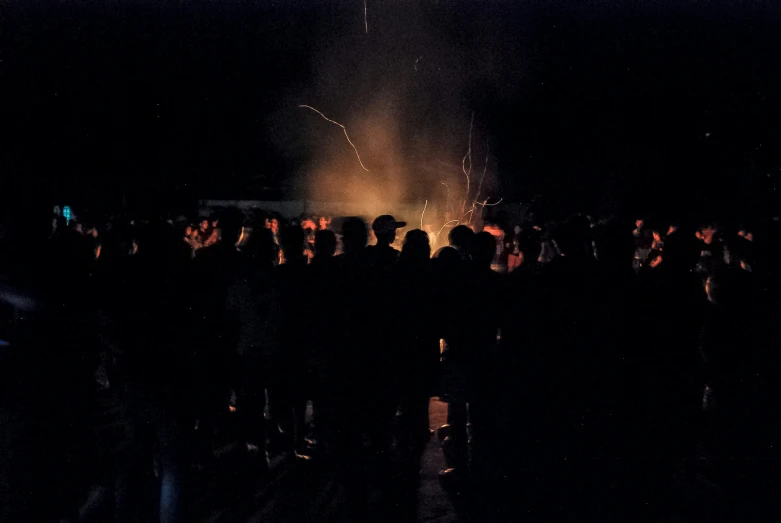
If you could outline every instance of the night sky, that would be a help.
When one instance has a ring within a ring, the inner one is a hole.
[[[767,195],[781,169],[781,5],[777,2],[581,2],[567,1],[511,2],[368,0],[365,21],[363,1],[183,2],[5,2],[0,5],[0,114],[2,118],[0,161],[5,196],[33,186],[51,199],[61,194],[115,202],[123,193],[140,197],[260,197],[312,195],[312,172],[327,177],[333,172],[382,187],[396,182],[395,197],[405,199],[442,198],[441,180],[462,184],[461,160],[467,149],[470,118],[475,113],[472,143],[475,170],[481,172],[490,146],[485,193],[516,201],[544,198],[566,206],[655,205],[751,207],[757,192]],[[340,129],[299,106],[307,103],[345,126],[371,173],[364,173]]]

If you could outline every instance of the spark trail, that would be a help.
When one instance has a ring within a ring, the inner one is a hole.
[[[426,199],[424,206],[421,216],[420,223],[420,229],[423,230],[423,220],[424,216],[427,206],[427,201]]]
[[[367,13],[367,7],[366,0],[364,0],[364,15],[365,29],[365,33],[368,34],[368,30]]]
[[[481,206],[481,209],[479,215],[479,219],[482,219],[483,212],[485,209],[485,207],[489,207],[498,205],[503,201],[503,197],[500,197],[499,200],[493,203],[489,204],[488,201],[491,197],[487,198],[482,202],[475,202],[476,204]]]
[[[489,145],[486,143],[486,157],[484,166],[484,170],[481,177],[475,197],[473,205],[474,208],[474,203],[477,203],[479,197],[481,192],[481,190],[486,173],[487,169],[487,165],[490,151]]]
[[[462,160],[462,170],[466,177],[467,182],[466,189],[466,195],[463,201],[461,212],[464,212],[465,205],[468,200],[470,189],[470,177],[472,169],[471,146],[471,140],[474,118],[474,112],[472,112],[469,131],[468,146],[468,150],[466,154]],[[465,166],[465,163],[468,156],[469,160],[469,167],[468,172]]]
[[[446,206],[447,212],[452,212],[450,197],[450,192],[449,185],[443,182],[439,182],[446,187],[447,191],[446,202]]]
[[[436,236],[437,241],[442,231],[447,225],[451,223],[455,223],[458,224],[459,222],[459,220],[451,220],[443,224],[443,225],[439,231]]]
[[[366,168],[361,159],[357,149],[353,142],[351,140],[344,125],[341,124],[327,117],[320,111],[308,105],[299,105],[298,108],[306,108],[311,110],[320,115],[323,119],[336,125],[342,129],[347,140],[354,150],[361,166],[366,172],[370,172],[368,168]]]
[[[482,202],[476,202],[477,205],[480,205],[484,207],[489,206],[495,206],[499,204],[504,200],[501,196],[498,201],[490,204],[487,203],[490,198],[488,198]]]

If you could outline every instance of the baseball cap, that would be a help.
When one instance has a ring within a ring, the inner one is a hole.
[[[373,221],[372,228],[375,233],[389,233],[394,231],[399,228],[405,227],[407,225],[406,222],[400,221],[396,221],[393,216],[389,215],[380,215]]]

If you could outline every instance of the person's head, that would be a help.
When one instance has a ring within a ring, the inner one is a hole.
[[[303,230],[298,226],[288,226],[283,229],[280,235],[280,244],[286,260],[289,260],[299,258],[303,255],[305,236]]]
[[[489,268],[495,256],[497,245],[496,238],[488,232],[484,231],[476,234],[472,241],[472,247],[471,251],[473,263],[480,268]]]
[[[717,230],[718,230],[716,226],[712,224],[707,224],[701,228],[698,232],[700,233],[700,239],[707,245],[712,244],[716,236]]]
[[[273,234],[277,234],[279,232],[280,228],[279,220],[275,217],[270,218],[270,226],[269,226]]]
[[[353,256],[357,255],[365,248],[368,241],[368,230],[365,222],[360,217],[347,217],[342,224],[342,240],[344,253],[349,256]]]
[[[186,238],[190,238],[192,235],[194,231],[194,227],[191,225],[189,225],[185,227],[184,235]]]
[[[390,215],[381,215],[376,218],[373,223],[372,226],[378,245],[389,245],[395,241],[397,229],[406,226],[406,222],[398,222]]]
[[[304,217],[301,221],[301,228],[306,232],[313,231],[317,229],[316,223],[315,222],[315,218],[311,217]]]
[[[641,229],[645,224],[645,219],[641,218],[639,218],[635,220],[635,226],[637,229]]]
[[[454,247],[446,246],[438,250],[434,254],[432,262],[432,267],[436,275],[440,277],[446,277],[455,275],[459,270],[463,263],[464,263],[460,254]]]
[[[336,237],[334,233],[327,229],[322,229],[315,232],[315,255],[317,258],[326,257],[331,257],[335,254],[337,243]]]
[[[200,221],[200,223],[199,228],[202,233],[204,233],[208,230],[209,226],[209,220],[205,218]]]
[[[329,216],[320,216],[318,220],[318,228],[321,230],[327,230],[329,226],[331,221]]]
[[[406,233],[401,253],[401,262],[417,262],[428,261],[431,255],[431,251],[428,234],[424,231],[419,229],[414,229]]]
[[[458,225],[449,232],[448,237],[450,245],[453,247],[463,256],[469,255],[471,247],[471,243],[475,233],[468,227],[464,225]]]

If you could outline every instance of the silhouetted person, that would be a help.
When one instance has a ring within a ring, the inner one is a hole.
[[[256,457],[262,473],[268,468],[266,445],[267,436],[264,411],[266,406],[266,390],[274,371],[274,359],[279,350],[280,310],[279,298],[272,273],[277,256],[271,232],[264,228],[255,229],[243,253],[244,261],[243,273],[245,278],[238,278],[229,291],[229,304],[239,317],[239,336],[237,350],[239,360],[236,393],[236,406],[240,427],[240,441],[245,444],[251,456]]]
[[[371,419],[369,424],[371,442],[377,455],[386,459],[390,451],[393,421],[397,409],[398,391],[400,380],[398,364],[399,340],[399,332],[390,328],[388,320],[395,316],[400,305],[398,291],[395,285],[397,262],[400,253],[390,245],[395,241],[397,229],[404,227],[407,223],[396,221],[391,215],[383,215],[376,218],[371,225],[378,244],[366,248],[366,264],[367,276],[366,287],[372,317],[370,321],[370,337],[367,341],[368,362],[367,375],[373,377],[375,394],[374,405],[369,412]]]
[[[0,224],[0,262],[3,278],[0,288],[0,316],[2,323],[0,350],[0,380],[3,392],[0,408],[0,518],[4,521],[52,521],[77,517],[80,497],[91,479],[90,470],[95,464],[91,457],[93,445],[89,421],[93,398],[93,373],[99,360],[96,348],[94,303],[85,286],[86,275],[62,257],[49,257],[46,247],[46,221],[26,214],[25,210],[15,210],[13,218]]]
[[[310,377],[312,381],[311,390],[313,405],[314,438],[306,442],[318,446],[323,443],[327,430],[328,423],[332,421],[334,396],[329,386],[330,375],[333,371],[332,355],[339,340],[338,314],[335,308],[335,301],[337,292],[336,279],[336,260],[334,256],[337,245],[336,235],[326,228],[315,231],[314,240],[314,256],[306,271],[306,281],[307,305],[312,311],[307,343],[310,348],[312,365]]]
[[[315,258],[328,262],[330,262],[336,251],[337,245],[336,235],[329,229],[324,228],[315,232],[314,242],[315,254]]]
[[[470,228],[465,225],[458,225],[449,232],[448,237],[451,248],[452,247],[460,254],[463,259],[468,260],[471,255],[471,243],[474,233]]]
[[[207,218],[203,218],[199,223],[198,228],[198,232],[199,236],[198,239],[201,245],[204,245],[210,236],[212,231],[209,220]]]
[[[724,251],[724,243],[721,237],[719,228],[716,224],[708,223],[700,228],[696,233],[696,237],[700,240],[700,255],[696,270],[703,275],[703,280],[710,274],[725,266]]]
[[[375,219],[372,226],[377,241],[376,245],[367,247],[367,261],[372,268],[377,271],[381,271],[392,270],[400,252],[390,246],[395,241],[397,228],[398,229],[406,226],[406,222],[399,222],[389,215],[382,215]]]
[[[535,301],[533,324],[538,335],[524,351],[527,364],[522,378],[530,389],[527,394],[531,429],[539,432],[532,443],[531,455],[548,459],[560,454],[571,460],[582,455],[585,450],[587,432],[594,420],[584,419],[593,401],[594,369],[601,363],[593,358],[595,340],[594,335],[595,261],[589,250],[590,244],[585,231],[577,221],[570,220],[559,225],[552,231],[552,241],[559,253],[541,271]]]
[[[429,435],[429,399],[435,393],[439,355],[439,345],[436,327],[431,320],[431,299],[433,284],[430,266],[430,248],[428,234],[424,231],[417,229],[406,234],[400,256],[396,283],[399,293],[400,310],[406,313],[399,345],[400,352],[398,370],[401,420],[399,448],[403,455],[412,461],[408,464],[417,472],[419,465],[418,460]]]
[[[222,241],[198,250],[193,265],[193,278],[197,283],[193,289],[194,301],[193,310],[197,315],[197,334],[192,341],[193,360],[195,365],[194,380],[194,394],[199,411],[198,422],[199,459],[206,463],[213,458],[213,437],[215,429],[228,413],[230,387],[236,382],[237,348],[240,322],[238,313],[230,304],[230,291],[238,282],[246,280],[246,268],[243,257],[236,247],[243,218],[239,210],[234,208],[227,210],[220,219],[222,230]]]
[[[370,318],[365,282],[365,250],[368,239],[368,230],[365,222],[359,217],[348,217],[344,221],[341,228],[343,253],[335,258],[335,292],[332,305],[337,331],[335,341],[330,348],[327,386],[332,405],[332,417],[327,436],[327,444],[336,453],[340,470],[357,481],[359,477],[358,461],[366,418],[365,408],[369,407],[368,393],[371,380],[366,374],[367,360],[367,331]]]
[[[192,425],[189,358],[186,352],[190,349],[189,326],[192,320],[183,265],[189,258],[180,243],[167,236],[162,225],[152,225],[140,231],[138,254],[121,279],[124,285],[118,290],[122,300],[112,314],[118,328],[115,338],[121,352],[116,356],[117,366],[113,381],[121,390],[122,412],[127,431],[120,458],[116,490],[118,522],[143,521],[154,508],[144,503],[148,486],[144,485],[155,447],[159,453],[160,498],[159,517],[161,522],[182,521],[184,514],[184,479],[190,462],[186,444]]]
[[[283,450],[295,450],[304,456],[304,440],[307,435],[305,419],[307,401],[311,396],[312,379],[311,378],[312,366],[308,332],[311,327],[300,313],[302,303],[309,299],[305,279],[307,260],[304,254],[304,232],[299,226],[289,226],[282,230],[280,239],[285,261],[275,269],[275,278],[280,300],[281,323],[280,328],[280,352],[275,364],[274,381],[269,390],[269,395],[271,414],[279,429],[280,442]]]
[[[470,314],[474,306],[474,274],[471,258],[471,251],[474,233],[466,226],[456,226],[449,235],[452,246],[438,250],[434,265],[436,282],[435,302],[438,313],[437,324],[438,333],[444,344],[442,389],[448,404],[448,427],[449,435],[445,438],[444,447],[448,468],[440,474],[453,478],[465,475],[468,470],[468,451],[466,435],[467,409],[471,391],[471,376],[469,367],[473,350],[473,326],[470,320]]]
[[[710,274],[705,285],[708,300],[700,344],[705,389],[702,398],[702,405],[707,415],[707,429],[704,440],[705,447],[716,456],[718,480],[728,494],[730,500],[725,507],[731,519],[746,513],[756,516],[776,513],[775,498],[772,493],[778,488],[778,482],[774,477],[775,463],[778,459],[779,411],[778,393],[779,361],[776,345],[761,326],[755,301],[751,275],[737,268],[725,269]]]

